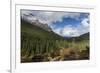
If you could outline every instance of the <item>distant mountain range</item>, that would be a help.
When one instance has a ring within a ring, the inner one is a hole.
[[[21,19],[21,30],[22,36],[23,34],[25,38],[25,33],[27,36],[31,36],[32,38],[35,37],[45,39],[56,39],[60,40],[58,39],[72,40],[80,41],[85,40],[89,40],[89,32],[79,36],[80,37],[63,37],[59,35],[52,31],[52,29],[47,25],[49,24],[45,24],[41,23],[37,20],[36,20],[32,22],[31,23],[25,20]]]

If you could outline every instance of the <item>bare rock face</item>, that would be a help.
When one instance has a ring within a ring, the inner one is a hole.
[[[52,31],[52,29],[47,25],[49,24],[44,24],[40,22],[38,21],[40,20],[35,20],[31,22],[33,23],[32,24],[37,26],[47,31]]]

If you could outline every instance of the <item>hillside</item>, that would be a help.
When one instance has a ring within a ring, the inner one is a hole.
[[[74,37],[68,38],[62,37],[53,32],[46,24],[45,28],[43,28],[44,26],[43,24],[39,23],[39,25],[35,25],[38,23],[30,23],[22,19],[21,20],[21,61],[22,63],[27,62],[36,62],[53,61],[58,61],[71,60],[88,59],[89,59],[89,33],[84,34],[78,37]],[[78,57],[76,56],[79,55]]]
[[[43,29],[40,27],[23,20],[21,20],[21,47],[22,53],[21,54],[22,56],[26,54],[28,52],[27,56],[28,55],[29,57],[30,53],[33,55],[33,53],[36,54],[44,54],[44,53],[53,51],[53,50],[58,48],[58,42],[64,39],[62,38],[64,37],[62,37],[58,35],[52,31],[50,31]]]
[[[89,40],[89,35],[90,33],[89,32],[84,34],[78,37],[81,39],[88,40]]]
[[[48,31],[48,29],[42,29],[41,27],[38,26],[37,27],[35,23],[32,24],[27,22],[27,21],[21,20],[21,34],[22,34],[22,36],[26,37],[25,36],[32,37],[32,38],[38,38],[38,39],[53,39],[54,40],[54,39],[62,39],[62,37],[53,32],[53,31]],[[24,35],[26,35],[24,36]]]
[[[72,40],[77,41],[88,41],[89,39],[89,32],[84,34],[83,34],[77,37],[70,37],[64,38],[69,41],[74,41]]]

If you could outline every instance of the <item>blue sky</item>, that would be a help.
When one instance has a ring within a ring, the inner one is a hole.
[[[73,27],[77,27],[76,26],[81,24],[81,21],[85,18],[86,18],[88,17],[84,14],[86,14],[90,15],[87,13],[80,13],[80,15],[79,19],[69,18],[71,17],[63,18],[61,19],[64,21],[60,22],[58,21],[53,23],[54,25],[58,25],[55,27],[63,27],[68,24],[72,25]],[[88,21],[88,23],[89,23],[89,22]]]
[[[21,10],[21,14],[22,18],[26,19],[31,22],[33,22],[35,20],[39,20],[39,22],[46,24],[47,24],[51,27],[54,32],[62,36],[67,37],[76,37],[86,33],[89,32],[89,28],[90,24],[89,18],[90,14],[89,13],[75,12],[60,12],[46,11],[41,11],[27,10]]]
[[[57,28],[63,27],[68,24],[72,25],[73,27],[77,27],[75,26],[80,25],[81,21],[82,20],[78,20],[70,18],[63,18],[62,20],[64,21],[60,22],[56,22],[52,24],[57,26],[54,27]]]

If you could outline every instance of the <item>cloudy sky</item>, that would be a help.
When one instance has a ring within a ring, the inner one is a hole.
[[[75,12],[61,12],[47,11],[41,11],[27,10],[21,10],[21,16],[22,18],[27,20],[31,22],[35,20],[39,20],[39,22],[46,24],[47,24],[51,27],[54,32],[62,36],[67,37],[76,37],[86,33],[89,32],[89,28],[90,24],[89,19],[89,13]]]

